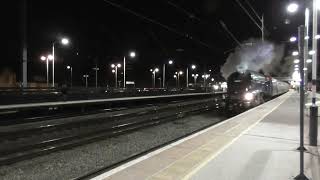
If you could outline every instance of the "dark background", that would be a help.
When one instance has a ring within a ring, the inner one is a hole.
[[[229,54],[225,52],[238,46],[220,25],[219,21],[222,20],[239,41],[243,41],[253,37],[260,38],[260,31],[238,5],[235,0],[199,0],[195,1],[177,0],[168,1],[164,0],[116,0],[110,1],[125,7],[121,9],[111,5],[103,0],[90,1],[86,0],[57,0],[53,1],[27,0],[28,76],[28,81],[45,81],[45,63],[40,61],[40,56],[51,53],[51,43],[64,36],[70,38],[71,44],[67,47],[59,45],[56,49],[56,81],[61,84],[69,81],[69,74],[65,66],[72,65],[74,73],[74,85],[83,85],[82,74],[90,74],[89,83],[94,85],[94,73],[92,69],[96,64],[100,67],[99,76],[99,84],[104,86],[108,84],[113,86],[113,77],[110,66],[111,63],[122,62],[122,58],[132,50],[136,51],[137,57],[128,61],[128,80],[136,80],[138,86],[147,87],[151,85],[151,74],[148,69],[155,67],[162,68],[162,64],[170,59],[175,61],[175,68],[169,67],[168,76],[172,77],[176,69],[184,70],[187,65],[194,64],[198,66],[197,73],[202,74],[212,68],[212,75],[220,81],[220,68]],[[303,23],[303,11],[300,7],[300,13],[293,15],[288,15],[285,8],[290,0],[249,0],[259,14],[264,14],[266,27],[266,39],[278,43],[285,41],[292,35],[296,35],[297,26]],[[1,56],[1,68],[9,68],[16,72],[18,81],[21,81],[21,35],[20,31],[21,1],[17,0],[7,0],[1,13],[4,44],[4,56]],[[127,8],[154,21],[153,23],[127,12],[124,8]],[[284,24],[285,19],[289,19],[291,24]],[[244,1],[240,0],[245,6]]]

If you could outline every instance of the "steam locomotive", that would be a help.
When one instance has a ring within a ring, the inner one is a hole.
[[[266,100],[270,99],[276,96],[280,95],[289,91],[289,84],[271,77],[272,76],[265,76],[257,72],[247,70],[243,72],[235,72],[231,74],[228,78],[227,82],[228,86],[227,93],[226,106],[226,110],[232,112],[240,110],[240,111],[251,107],[256,106],[262,103]]]

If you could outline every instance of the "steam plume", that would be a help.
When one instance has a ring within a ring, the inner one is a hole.
[[[222,72],[223,77],[227,78],[230,74],[237,71],[241,72],[247,70],[258,71],[262,70],[267,74],[277,74],[283,72],[279,70],[276,70],[275,66],[280,66],[283,57],[284,51],[284,45],[276,45],[268,41],[263,41],[254,39],[250,39],[244,42],[243,42],[241,47],[237,47],[233,53],[230,53],[225,63],[221,69],[221,74]]]

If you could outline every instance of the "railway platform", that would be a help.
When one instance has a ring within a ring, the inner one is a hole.
[[[299,96],[296,92],[290,91],[290,92],[227,120],[223,122],[166,146],[120,166],[93,178],[95,180],[101,179],[106,180],[135,180],[139,179],[162,180],[192,179],[197,180],[210,180],[214,179],[221,180],[279,180],[292,179],[299,174],[299,152],[296,150],[299,145]],[[305,153],[305,167],[304,171],[308,178],[314,180],[320,180],[320,146],[314,147],[308,145],[309,122],[309,117],[305,116],[305,146],[307,150]]]

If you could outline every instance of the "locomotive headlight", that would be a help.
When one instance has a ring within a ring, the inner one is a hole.
[[[254,96],[253,93],[249,92],[247,92],[246,94],[245,92],[244,98],[245,100],[250,101],[252,100]]]

